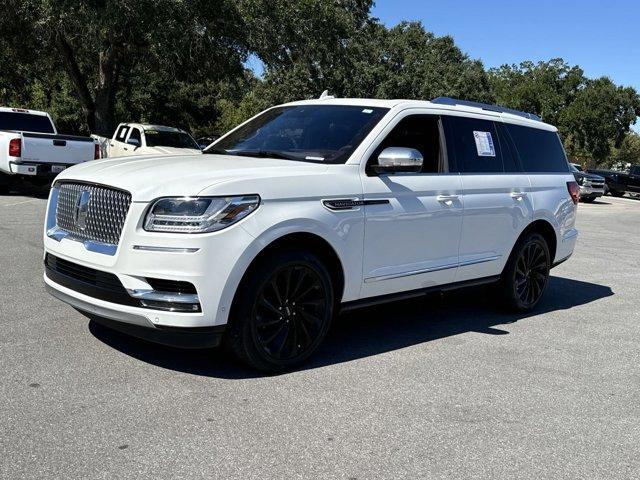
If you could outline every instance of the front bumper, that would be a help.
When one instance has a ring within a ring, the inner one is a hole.
[[[604,185],[595,187],[590,185],[580,185],[580,197],[599,197],[604,195]]]
[[[219,327],[226,324],[235,292],[245,270],[259,247],[254,238],[239,223],[221,231],[204,234],[178,234],[147,232],[142,227],[142,222],[148,206],[147,202],[131,202],[118,245],[112,250],[102,251],[72,237],[52,235],[51,225],[55,223],[55,211],[48,211],[44,234],[45,259],[47,254],[82,267],[115,276],[123,290],[141,301],[154,298],[143,295],[151,290],[165,290],[151,287],[150,279],[189,283],[194,287],[201,311],[169,311],[148,305],[143,307],[138,303],[127,304],[121,299],[110,299],[45,276],[45,282],[54,295],[81,310],[124,323],[148,329],[195,328]],[[143,296],[135,297],[140,292]]]
[[[209,348],[218,346],[221,342],[225,326],[198,328],[165,328],[154,325],[147,317],[127,309],[120,308],[121,306],[98,301],[90,297],[83,296],[73,291],[54,283],[45,275],[45,286],[48,293],[87,315],[93,321],[126,334],[149,341],[165,345],[183,348]]]

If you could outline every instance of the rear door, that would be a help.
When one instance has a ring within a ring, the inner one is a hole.
[[[423,288],[453,282],[458,262],[458,250],[463,210],[461,182],[459,174],[449,172],[447,160],[448,154],[442,131],[442,123],[439,116],[426,114],[417,108],[400,113],[386,128],[368,156],[367,166],[362,176],[364,199],[365,233],[363,260],[363,297],[375,296]],[[371,165],[375,163],[380,152],[386,147],[399,147],[412,148],[420,151],[424,159],[422,171],[417,173],[377,174],[371,170]]]
[[[456,281],[462,281],[500,274],[519,233],[531,222],[533,211],[529,179],[520,167],[499,117],[472,117],[450,116],[445,119],[447,140],[453,147],[456,170],[460,173],[464,198],[464,215],[460,241],[459,264]]]

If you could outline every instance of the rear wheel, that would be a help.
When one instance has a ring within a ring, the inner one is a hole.
[[[502,276],[501,285],[502,293],[507,306],[518,311],[528,311],[534,308],[540,300],[548,283],[550,264],[550,256],[547,242],[539,233],[530,233],[519,240],[513,250]]]
[[[262,260],[250,273],[239,289],[234,302],[230,327],[226,342],[236,356],[252,367],[265,372],[275,373],[292,368],[306,359],[317,349],[328,331],[334,313],[334,294],[330,275],[323,263],[313,254],[306,252],[283,252],[274,253]]]
[[[5,195],[9,193],[10,189],[11,181],[11,177],[8,175],[1,173],[0,174],[0,195]]]

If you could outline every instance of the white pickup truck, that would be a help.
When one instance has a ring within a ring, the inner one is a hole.
[[[115,157],[137,155],[193,155],[202,153],[198,144],[186,131],[173,127],[157,125],[134,123],[120,123],[117,128],[112,138],[109,142],[108,157]]]
[[[37,183],[46,183],[67,167],[89,160],[99,158],[99,149],[93,138],[87,137],[58,135],[56,128],[50,116],[46,112],[15,108],[6,108],[0,107],[0,191],[7,190],[14,178],[30,178]]]

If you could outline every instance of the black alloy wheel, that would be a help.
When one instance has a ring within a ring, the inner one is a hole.
[[[538,301],[545,289],[549,273],[547,253],[538,242],[529,242],[522,250],[516,263],[515,274],[515,285],[516,293],[523,305],[534,305]]]
[[[507,306],[518,311],[528,311],[534,308],[540,300],[548,284],[550,265],[551,261],[548,246],[544,238],[539,233],[530,233],[519,240],[516,244],[502,274],[501,287]]]
[[[225,341],[235,355],[251,367],[269,373],[277,373],[291,369],[309,357],[318,347],[328,332],[336,307],[331,275],[321,260],[312,253],[298,250],[275,251],[259,261],[247,274],[237,291],[232,310],[229,329]]]
[[[264,352],[270,357],[280,362],[288,362],[305,353],[318,339],[322,335],[323,327],[330,308],[326,292],[319,274],[310,267],[300,264],[292,264],[277,270],[263,285],[254,304],[251,320],[255,330],[255,336]]]

